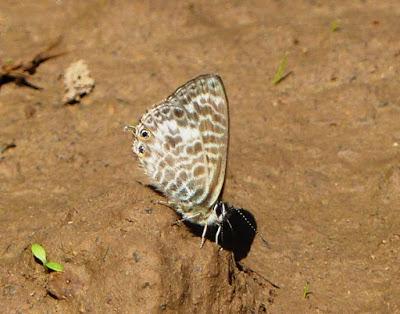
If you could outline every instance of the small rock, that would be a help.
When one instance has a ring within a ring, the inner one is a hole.
[[[77,268],[75,269],[70,266],[67,267],[70,268],[63,272],[54,272],[50,274],[49,279],[47,286],[47,292],[53,297],[57,299],[66,299],[71,298],[83,293],[87,286],[88,277],[86,273],[83,269]]]
[[[89,94],[93,89],[95,85],[95,81],[90,75],[87,64],[82,60],[80,60],[71,64],[66,70],[64,76],[65,93],[63,99],[63,104],[70,104],[75,102],[79,102],[81,98],[85,95]]]
[[[152,208],[146,208],[145,211],[147,214],[151,214],[153,210]]]
[[[146,289],[146,288],[150,287],[150,283],[149,282],[145,282],[141,287],[142,289]]]
[[[136,252],[133,252],[132,256],[134,260],[136,263],[140,261],[141,260],[141,256]]]

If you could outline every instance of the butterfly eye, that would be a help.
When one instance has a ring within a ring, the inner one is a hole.
[[[138,148],[138,151],[139,155],[143,155],[145,151],[144,145],[140,145]]]
[[[150,135],[149,131],[145,130],[147,129],[142,129],[140,132],[140,136],[143,138],[149,138]]]

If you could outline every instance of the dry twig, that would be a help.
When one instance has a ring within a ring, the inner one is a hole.
[[[36,73],[37,68],[43,63],[49,60],[60,56],[65,54],[65,52],[55,53],[51,53],[62,41],[61,35],[57,40],[44,50],[35,55],[31,60],[24,62],[19,62],[12,64],[2,64],[0,67],[0,87],[8,83],[13,82],[20,86],[24,86],[38,90],[42,88],[32,83],[27,79],[31,76]]]

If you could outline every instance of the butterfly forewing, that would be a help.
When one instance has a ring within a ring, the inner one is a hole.
[[[227,101],[223,85],[221,80],[218,76],[212,75],[198,77],[177,90],[169,99],[177,98],[179,102],[183,105],[185,109],[193,118],[197,125],[195,126],[200,132],[202,142],[203,150],[201,154],[205,156],[206,169],[198,168],[193,169],[195,176],[204,170],[207,174],[207,184],[203,186],[204,192],[197,200],[197,204],[208,208],[215,203],[220,193],[224,180],[226,164],[228,133],[228,108]]]
[[[225,173],[228,142],[228,104],[221,78],[215,75],[203,75],[192,80],[176,90],[167,100],[149,110],[142,118],[135,131],[134,151],[139,157],[141,163],[154,186],[161,191],[176,208],[186,212],[193,207],[209,208],[217,201],[223,185]]]

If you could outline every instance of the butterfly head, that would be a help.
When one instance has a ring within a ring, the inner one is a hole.
[[[134,126],[129,125],[124,128],[124,130],[130,132],[133,136],[133,142],[132,149],[135,154],[140,158],[141,158],[148,154],[148,143],[151,138],[151,132],[147,129],[141,124]]]
[[[214,204],[213,211],[215,222],[216,224],[221,225],[229,218],[230,211],[230,207],[227,204],[220,201]]]

